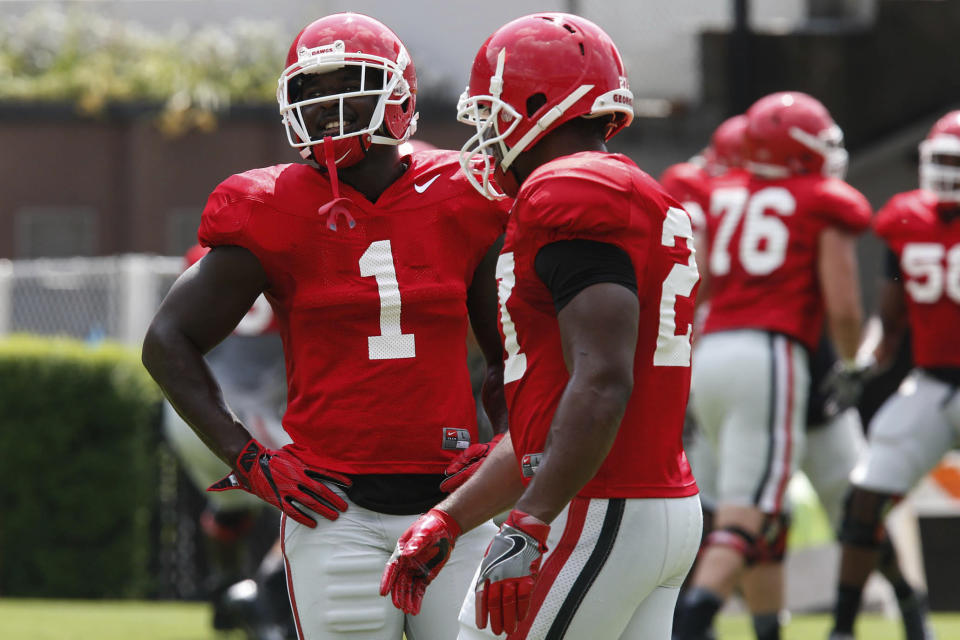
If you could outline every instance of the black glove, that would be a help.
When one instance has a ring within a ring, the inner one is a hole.
[[[853,362],[837,361],[821,384],[821,392],[825,394],[824,414],[829,418],[833,418],[859,403],[866,383],[875,373],[874,363],[860,364]]]

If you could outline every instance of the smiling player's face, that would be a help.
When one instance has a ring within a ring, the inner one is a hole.
[[[365,87],[361,87],[361,68],[356,66],[347,66],[340,69],[321,74],[307,74],[300,89],[301,100],[308,100],[368,89],[378,89],[382,87],[382,71],[367,68]],[[302,107],[305,123],[312,138],[318,141],[324,137],[341,135],[340,99],[331,99]],[[366,128],[370,123],[378,101],[379,95],[367,95],[343,98],[343,135]]]

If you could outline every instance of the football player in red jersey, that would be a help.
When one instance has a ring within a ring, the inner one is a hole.
[[[885,541],[884,516],[957,442],[960,425],[960,345],[954,333],[960,318],[960,111],[952,111],[938,120],[920,146],[920,189],[895,195],[879,212],[872,227],[890,249],[886,282],[881,293],[879,312],[883,333],[875,354],[879,367],[888,364],[895,355],[906,330],[910,329],[915,368],[872,419],[868,433],[868,448],[851,475],[854,488],[847,502],[841,533],[842,553],[832,638],[836,640],[851,639],[864,585]],[[907,626],[909,640],[932,638],[921,614],[912,626]],[[913,598],[916,606],[923,609],[923,598]],[[900,601],[906,596],[898,591]]]
[[[495,425],[505,429],[502,348],[496,324],[496,243],[506,225],[506,208],[481,197],[460,172],[457,152],[429,151],[401,155],[397,147],[415,130],[416,74],[405,47],[390,29],[368,16],[348,13],[319,18],[295,37],[279,82],[278,99],[289,142],[314,164],[277,165],[231,176],[214,190],[203,213],[198,238],[212,251],[178,280],[159,309],[144,342],[143,361],[178,412],[234,471],[211,489],[248,491],[283,510],[281,533],[291,601],[300,637],[400,639],[405,629],[410,638],[451,638],[457,633],[456,611],[491,532],[483,528],[465,536],[450,560],[457,566],[424,601],[422,616],[405,616],[378,594],[379,576],[402,531],[444,496],[439,486],[464,449],[477,442],[476,413],[466,361],[468,319],[487,358],[485,405]],[[262,292],[275,311],[285,352],[288,402],[282,424],[293,443],[276,450],[260,443],[224,403],[202,355],[224,338]]]
[[[472,478],[406,532],[384,572],[383,589],[403,608],[415,611],[429,581],[436,577],[458,536],[506,508],[509,514],[484,556],[461,612],[460,638],[669,638],[677,592],[694,558],[701,534],[701,513],[696,487],[680,443],[690,375],[690,334],[697,275],[690,218],[656,183],[625,156],[608,152],[604,143],[633,120],[632,96],[616,46],[600,28],[583,18],[560,13],[530,14],[504,25],[486,40],[474,61],[468,88],[458,104],[459,119],[477,128],[460,156],[465,172],[484,193],[497,197],[491,178],[516,198],[497,268],[510,431]]]
[[[783,91],[760,99],[746,112],[746,172],[729,172],[713,181],[707,219],[708,267],[703,275],[710,288],[709,309],[694,359],[692,409],[714,451],[717,467],[714,480],[717,505],[714,529],[708,536],[690,587],[679,602],[677,639],[702,639],[720,606],[730,594],[747,564],[779,557],[785,490],[802,454],[809,383],[808,354],[818,343],[824,320],[846,371],[853,371],[862,317],[856,267],[855,236],[869,225],[871,211],[865,197],[840,179],[847,164],[840,131],[823,105],[807,94]],[[779,638],[778,612],[782,594],[775,589],[752,598],[755,628],[760,639]]]

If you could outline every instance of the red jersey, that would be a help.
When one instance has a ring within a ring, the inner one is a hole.
[[[485,200],[460,173],[457,152],[427,151],[412,154],[408,170],[373,203],[341,180],[339,193],[347,200],[335,219],[317,212],[334,199],[327,174],[305,164],[279,165],[232,176],[215,189],[203,213],[198,237],[203,245],[240,245],[255,254],[269,277],[267,295],[277,317],[287,362],[288,406],[282,423],[294,442],[289,447],[306,462],[344,473],[440,473],[468,442],[476,442],[476,412],[466,361],[466,292],[486,251],[503,231],[507,215],[504,207]]]
[[[694,231],[699,232],[703,231],[706,224],[705,212],[708,208],[710,189],[711,176],[700,166],[691,162],[683,162],[672,165],[666,169],[660,177],[659,183],[668,194],[682,205],[685,210],[689,213]]]
[[[960,341],[956,337],[956,329],[960,324],[960,218],[944,219],[939,212],[935,195],[922,189],[896,195],[880,210],[874,223],[874,230],[897,255],[902,273],[915,363],[922,367],[960,367]]]
[[[530,476],[544,448],[552,419],[569,378],[563,357],[558,322],[551,293],[535,272],[534,261],[540,248],[552,242],[577,238],[613,244],[628,253],[635,270],[640,304],[640,321],[634,368],[634,388],[612,449],[596,474],[577,495],[590,498],[682,497],[698,493],[682,447],[681,435],[690,382],[690,335],[694,298],[698,277],[692,247],[692,234],[689,217],[654,181],[623,155],[595,152],[582,152],[555,160],[539,167],[523,184],[511,215],[497,270],[500,299],[500,324],[506,352],[505,379],[512,442],[524,475]]]
[[[853,233],[864,231],[870,224],[871,208],[865,197],[853,187],[841,180],[814,175],[795,176],[776,180],[761,179],[739,171],[716,178],[712,186],[707,223],[707,237],[709,249],[710,305],[702,333],[749,328],[782,333],[799,341],[812,351],[816,348],[822,331],[824,308],[817,271],[818,244],[821,231],[828,227],[838,227]]]

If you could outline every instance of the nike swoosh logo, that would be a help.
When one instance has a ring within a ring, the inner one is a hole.
[[[508,535],[507,537],[512,543],[512,547],[490,562],[490,563],[481,573],[477,583],[482,582],[494,569],[508,560],[522,552],[526,544],[525,539],[518,535]]]
[[[414,183],[414,188],[417,193],[424,193],[434,181],[438,179],[441,176],[437,175],[432,178],[426,182],[420,185]]]

